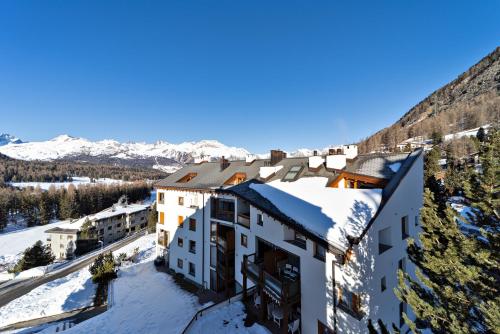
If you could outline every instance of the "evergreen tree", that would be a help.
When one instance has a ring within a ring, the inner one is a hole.
[[[476,137],[480,142],[484,142],[484,141],[486,137],[486,133],[484,128],[482,127],[480,127],[476,135]]]
[[[37,241],[33,246],[28,248],[24,251],[23,256],[14,267],[12,271],[14,272],[18,272],[41,266],[45,266],[53,262],[55,258],[51,252],[49,245],[43,245],[42,241]]]
[[[91,273],[93,282],[96,283],[104,283],[108,281],[117,277],[116,272],[116,266],[114,258],[111,252],[105,254],[101,254],[96,258],[94,262],[89,268],[89,272]]]
[[[158,221],[158,213],[156,209],[156,203],[154,203],[149,213],[148,214],[148,224],[147,228],[148,232],[152,233],[156,232],[156,225]]]
[[[53,217],[53,212],[52,203],[47,192],[41,192],[40,197],[40,210],[39,208],[40,224],[43,225],[48,224]]]

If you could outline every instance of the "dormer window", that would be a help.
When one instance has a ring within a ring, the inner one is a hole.
[[[239,172],[234,174],[227,180],[226,180],[224,184],[227,185],[236,185],[241,183],[245,181],[247,177],[246,173],[243,173]]]
[[[186,183],[193,179],[193,178],[197,176],[197,173],[189,173],[187,174],[177,181],[175,182],[178,183]]]
[[[296,166],[292,166],[288,172],[285,175],[282,180],[285,181],[295,181],[302,168],[302,166],[298,165]]]

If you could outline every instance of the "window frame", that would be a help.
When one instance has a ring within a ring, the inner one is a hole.
[[[314,257],[319,260],[325,262],[326,262],[326,257],[327,249],[318,243],[316,241],[314,244]],[[323,249],[323,254],[320,253],[322,252],[318,252],[318,249]]]
[[[240,235],[240,245],[246,248],[248,248],[248,236],[246,234],[242,233]]]
[[[182,237],[178,237],[177,240],[177,246],[181,248],[183,248],[183,243],[184,239]]]
[[[189,240],[189,252],[193,254],[196,254],[196,241],[194,240]]]
[[[263,226],[264,221],[263,219],[263,215],[259,213],[257,215],[257,222],[256,220],[257,225],[262,226]]]
[[[195,233],[196,229],[196,219],[194,218],[189,218],[189,229],[190,231],[194,231]]]
[[[183,269],[183,260],[179,258],[177,260],[177,268],[182,269]]]

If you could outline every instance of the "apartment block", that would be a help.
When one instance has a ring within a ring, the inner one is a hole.
[[[421,149],[408,154],[382,154],[358,155],[356,145],[333,147],[327,155],[287,158],[285,153],[278,150],[271,151],[269,160],[250,157],[241,161],[197,162],[189,165],[156,184],[159,220],[157,227],[157,254],[165,256],[169,267],[197,284],[227,297],[243,292],[251,311],[286,334],[289,325],[300,328],[301,333],[366,333],[368,320],[382,320],[389,328],[394,324],[405,331],[401,313],[412,314],[394,295],[398,269],[414,271],[406,253],[406,239],[419,233],[418,216],[422,203],[423,181],[423,155]]]

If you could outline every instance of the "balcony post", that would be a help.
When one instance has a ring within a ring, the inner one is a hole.
[[[243,255],[243,272],[242,270],[243,276],[243,300],[246,300],[247,298],[247,260],[248,256],[246,255],[247,254]]]
[[[258,288],[259,294],[261,298],[261,303],[260,308],[259,317],[261,321],[264,321],[265,317],[265,312],[263,306],[263,301],[262,303],[263,296],[264,276],[264,269],[261,267],[259,267],[259,281]]]

